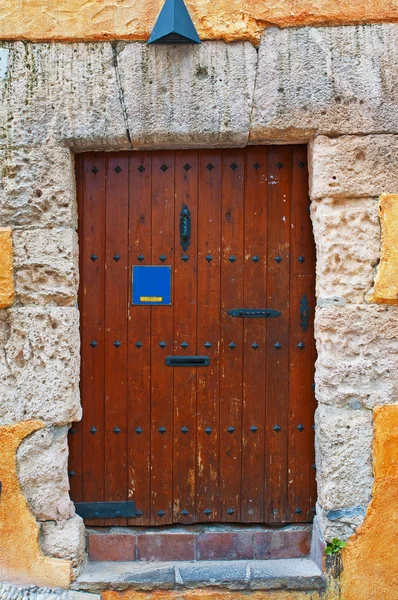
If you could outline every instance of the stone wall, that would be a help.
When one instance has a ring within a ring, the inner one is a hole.
[[[317,248],[316,393],[319,404],[316,417],[316,438],[318,493],[317,517],[323,537],[349,537],[363,520],[371,497],[373,478],[371,455],[374,407],[396,402],[397,343],[397,307],[366,304],[365,295],[371,289],[380,253],[380,232],[377,201],[379,194],[398,190],[398,75],[398,26],[389,24],[355,27],[266,30],[258,52],[248,43],[208,42],[196,47],[148,47],[140,43],[45,44],[6,42],[0,51],[8,66],[2,70],[0,117],[1,184],[0,191],[0,226],[13,229],[15,301],[11,308],[0,310],[0,426],[38,418],[46,425],[22,443],[18,454],[19,480],[30,507],[41,527],[42,549],[54,557],[70,559],[76,568],[83,558],[83,529],[69,499],[67,477],[67,425],[80,417],[79,390],[79,314],[76,302],[78,283],[77,217],[73,160],[74,153],[86,150],[187,147],[244,146],[249,143],[309,142],[311,211]]]

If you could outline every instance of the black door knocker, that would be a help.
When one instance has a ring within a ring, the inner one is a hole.
[[[187,206],[183,204],[183,207],[180,213],[180,245],[185,253],[190,244],[191,236],[191,214]]]

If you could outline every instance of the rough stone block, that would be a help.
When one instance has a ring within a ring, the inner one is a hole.
[[[317,250],[316,268],[317,272],[316,293],[319,305],[321,299],[337,297],[342,298],[346,302],[362,303],[365,295],[372,285],[374,270],[379,257],[380,233],[377,211],[377,202],[371,198],[357,199],[326,199],[319,201],[312,201],[311,206],[313,228]]]
[[[222,42],[212,42],[194,46],[148,46],[136,43],[119,46],[118,60],[121,84],[126,105],[127,117],[132,144],[138,148],[155,147],[179,148],[183,147],[242,146],[247,144],[257,59],[256,50],[248,43],[226,44]]]
[[[317,309],[315,321],[315,334],[317,342],[318,357],[315,378],[317,399],[320,403],[342,407],[359,408],[363,407],[370,408],[396,402],[398,395],[398,381],[394,375],[398,370],[398,323],[396,307],[377,305],[358,305],[350,304],[345,307],[339,306],[331,306]]]
[[[84,560],[85,554],[85,531],[83,519],[77,515],[75,515],[67,520],[58,522],[50,521],[42,523],[41,530],[41,546],[43,551],[47,554],[57,558],[66,558],[72,560],[73,567],[77,567]]]
[[[319,569],[311,559],[282,559],[280,560],[259,561],[250,565],[250,588],[267,590],[274,589],[283,589],[306,590],[323,589],[326,584]]]
[[[316,133],[333,135],[338,134],[397,132],[398,112],[398,78],[396,68],[398,57],[398,24],[383,24],[371,26],[266,29],[261,40],[250,138],[252,143],[265,140],[307,140]]]
[[[377,197],[382,193],[395,193],[398,188],[398,135],[369,135],[365,136],[343,136],[335,138],[330,138],[323,136],[317,136],[310,146],[310,192],[311,198],[316,199],[330,197]]]
[[[17,42],[9,46],[10,51],[6,84],[2,86],[2,109],[0,113],[0,135],[4,145],[21,146],[32,144],[47,146],[50,140],[62,140],[75,148],[85,149],[119,147],[129,147],[122,108],[113,51],[111,44],[58,44],[37,44]],[[43,167],[49,171],[50,166],[44,163]]]
[[[176,570],[178,571],[177,580],[187,588],[204,587],[208,586],[217,587],[225,587],[231,589],[246,589],[249,584],[247,577],[247,563],[244,561],[230,561],[226,562],[220,561],[198,562],[186,563],[178,566]]]
[[[380,263],[377,269],[377,273],[374,288],[367,296],[367,301],[382,304],[398,304],[398,285],[397,281],[398,259],[398,195],[382,194],[379,201],[379,211],[381,227],[382,231],[381,236],[382,242]]]
[[[25,305],[33,304],[40,305],[74,305],[77,300],[79,270],[78,259],[78,241],[76,232],[70,228],[60,229],[17,230],[14,235],[15,261],[14,259],[16,293],[19,302]]]
[[[67,471],[68,457],[67,427],[60,428],[45,428],[33,434],[22,443],[17,453],[19,482],[23,493],[26,498],[33,513],[38,521],[64,521],[70,518],[74,513],[73,503],[69,500],[69,484]]]
[[[353,507],[358,505],[367,506],[370,499],[373,480],[372,475],[372,462],[371,449],[373,438],[373,424],[371,410],[353,410],[321,405],[317,408],[315,420],[316,428],[317,478],[319,503],[325,511]],[[354,518],[361,518],[359,514]]]
[[[33,229],[43,227],[77,227],[77,210],[75,196],[75,178],[72,155],[69,149],[59,146],[44,144],[40,146],[11,147],[0,149],[0,161],[2,166],[0,173],[0,223],[15,228]]]
[[[13,303],[14,297],[13,263],[13,250],[11,228],[0,228],[0,308],[4,308],[8,307]]]
[[[8,323],[6,327],[7,340],[0,354],[0,423],[12,423],[31,418],[37,418],[53,424],[64,425],[81,418],[79,387],[80,357],[79,352],[79,314],[77,309],[69,307],[61,308],[15,308],[9,309]]]
[[[88,538],[88,551],[90,560],[95,561],[136,561],[136,535],[127,534],[97,533],[90,532]]]

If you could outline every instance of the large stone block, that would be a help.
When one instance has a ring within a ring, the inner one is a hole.
[[[75,515],[69,519],[58,522],[52,521],[44,522],[41,527],[41,548],[47,554],[59,558],[66,558],[71,560],[74,567],[82,563],[85,557],[85,528],[82,518],[77,515]]]
[[[395,307],[376,305],[357,305],[352,304],[345,306],[332,306],[316,309],[315,332],[317,343],[318,357],[315,377],[317,398],[320,403],[342,407],[363,406],[370,408],[396,402],[398,395],[398,382],[394,375],[398,369],[398,312]]]
[[[183,147],[242,146],[247,144],[257,59],[256,50],[248,43],[226,44],[222,42],[213,42],[194,46],[157,46],[151,47],[141,44],[120,45],[118,49],[118,60],[121,84],[126,105],[128,123],[132,144],[138,148],[157,147],[178,148]]]
[[[377,203],[373,198],[359,199],[345,199],[327,199],[311,202],[311,209],[314,235],[317,249],[316,269],[317,271],[316,294],[320,303],[324,298],[340,297],[346,302],[363,302],[365,295],[371,287],[373,282],[374,270],[380,254],[380,232]]]
[[[64,521],[74,515],[74,507],[69,497],[68,464],[68,444],[67,439],[68,427],[60,428],[45,428],[35,433],[22,442],[17,454],[19,483],[23,492],[36,519],[40,521]]]
[[[0,228],[0,308],[5,308],[11,305],[14,300],[13,260],[13,249],[11,232],[11,228]]]
[[[37,44],[17,42],[7,45],[9,50],[8,65],[5,83],[2,88],[2,103],[0,126],[1,141],[5,145],[18,146],[32,144],[41,144],[46,145],[52,140],[62,140],[70,145],[84,149],[91,148],[128,147],[128,142],[112,48],[111,44]]]
[[[344,409],[330,406],[320,405],[315,414],[318,498],[319,503],[325,511],[331,511],[361,506],[366,507],[370,499],[373,480],[372,475],[372,452],[373,429],[372,412],[368,410]],[[357,510],[355,515],[349,514],[350,519],[358,517]]]
[[[25,305],[33,304],[40,305],[75,305],[77,297],[79,273],[78,258],[78,244],[77,233],[70,228],[58,229],[16,230],[14,234],[14,264],[16,293],[18,301]]]
[[[369,135],[367,136],[343,136],[335,138],[330,138],[323,136],[317,136],[310,146],[310,194],[313,199],[329,197],[377,197],[382,193],[395,193],[398,188],[398,135]]]
[[[40,146],[19,146],[0,149],[0,221],[3,226],[7,225],[13,228],[65,227],[77,227],[77,212],[73,158],[69,149],[60,146],[44,144]]]
[[[13,423],[32,418],[37,418],[50,423],[61,425],[80,419],[81,415],[79,388],[80,357],[79,352],[79,314],[77,308],[52,308],[17,308],[9,309],[6,330],[7,340],[0,354],[0,423]]]
[[[398,132],[398,75],[396,67],[398,56],[398,25],[392,24],[366,26],[283,29],[271,28],[264,30],[259,49],[259,60],[254,101],[253,117],[250,138],[252,142],[267,140],[307,140],[316,133],[331,134]]]

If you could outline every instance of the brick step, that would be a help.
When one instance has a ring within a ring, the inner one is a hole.
[[[170,527],[151,529],[129,528],[88,528],[88,552],[90,561],[117,561],[122,562],[143,561],[147,562],[160,561],[211,561],[291,559],[306,557],[310,552],[312,525],[292,525],[281,528],[273,528],[257,526],[216,526],[207,526]]]
[[[325,579],[317,565],[309,558],[257,561],[228,561],[158,562],[126,562],[120,563],[100,562],[88,563],[83,572],[72,585],[73,589],[96,593],[106,590],[158,590],[208,587],[235,590],[290,590],[294,595],[294,590],[319,591],[325,589]]]

